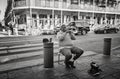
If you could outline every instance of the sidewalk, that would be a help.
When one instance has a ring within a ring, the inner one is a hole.
[[[86,56],[79,58],[79,59],[75,64],[77,68],[75,69],[66,69],[64,65],[61,65],[57,63],[54,63],[54,68],[48,69],[44,68],[43,65],[40,65],[33,67],[26,68],[12,71],[0,73],[0,79],[120,79],[120,58],[112,55],[113,56],[105,56],[101,54],[96,54],[92,55]],[[98,64],[100,65],[100,67],[102,70],[101,74],[98,76],[94,77],[89,74],[88,75],[88,71],[90,68],[90,62],[91,62],[94,61]]]
[[[0,37],[2,37],[7,36],[7,32],[4,32],[0,31]]]

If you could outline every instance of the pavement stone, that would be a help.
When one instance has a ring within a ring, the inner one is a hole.
[[[103,79],[116,79],[116,78],[112,76],[108,76]]]
[[[120,71],[119,71],[114,74],[112,76],[117,79],[120,79]]]
[[[76,63],[75,61],[75,64],[77,68],[73,69],[66,69],[64,64],[61,65],[57,63],[54,63],[54,68],[44,68],[43,65],[39,65],[32,67],[16,70],[7,72],[8,73],[1,73],[0,75],[0,79],[120,79],[120,58],[115,56],[106,56],[100,54],[96,55],[88,56],[84,57],[80,57]],[[100,69],[102,69],[102,71],[99,76],[95,76],[95,77],[89,74],[88,71],[90,68],[90,62],[91,62],[94,61],[99,65],[100,65]]]
[[[72,73],[67,73],[69,74],[65,74],[61,76],[61,79],[79,79],[79,77],[78,77]]]
[[[0,73],[0,79],[8,79],[8,77],[6,73],[2,73],[1,75]]]
[[[8,79],[35,79],[32,71],[31,68],[24,68],[26,69],[21,69],[9,72],[8,73]]]

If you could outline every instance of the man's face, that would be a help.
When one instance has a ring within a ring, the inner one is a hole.
[[[63,32],[66,32],[67,29],[66,26],[62,26],[61,29]]]

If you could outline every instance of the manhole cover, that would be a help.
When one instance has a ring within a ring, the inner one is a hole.
[[[61,79],[80,79],[78,77],[71,73],[63,75],[62,74]]]

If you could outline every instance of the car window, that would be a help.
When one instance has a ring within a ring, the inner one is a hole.
[[[72,22],[68,25],[72,26],[75,26],[75,22]]]

